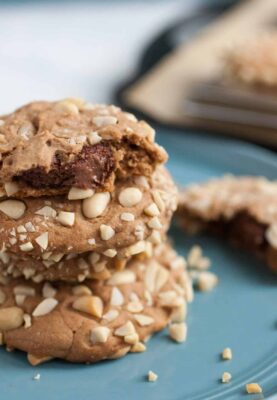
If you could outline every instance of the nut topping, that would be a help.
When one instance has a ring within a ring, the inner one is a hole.
[[[15,295],[21,295],[28,296],[32,296],[32,297],[36,295],[36,292],[34,288],[30,286],[24,285],[18,285],[14,287],[13,291]]]
[[[5,331],[12,330],[18,328],[23,325],[24,321],[23,319],[23,315],[24,313],[22,309],[18,307],[6,307],[8,308],[4,308],[0,309],[0,331]]]
[[[58,214],[57,219],[62,225],[71,227],[72,226],[74,225],[75,219],[75,213],[73,212],[60,211]]]
[[[54,298],[56,296],[57,292],[57,291],[49,282],[45,282],[42,289],[42,294],[44,298]]]
[[[92,122],[98,127],[101,127],[109,125],[115,125],[117,122],[117,118],[113,116],[108,116],[109,115],[105,116],[98,116],[94,117]]]
[[[9,197],[13,195],[19,191],[19,187],[17,183],[15,182],[6,182],[8,183],[4,183],[6,184],[4,185],[7,196]]]
[[[83,199],[82,208],[83,213],[86,218],[95,218],[103,214],[110,200],[110,194],[107,192],[103,192],[101,193],[97,193],[95,194],[91,197],[84,200]]]
[[[0,203],[0,211],[1,211],[10,218],[17,220],[18,219],[22,217],[26,209],[26,208],[25,204],[21,201],[17,200],[6,200],[1,202]]]
[[[77,296],[91,295],[92,293],[91,289],[85,285],[77,285],[72,288],[72,293]]]
[[[134,314],[134,319],[137,321],[140,326],[146,326],[150,325],[154,323],[154,319],[151,317],[147,315],[140,314],[136,314],[135,316]]]
[[[136,276],[133,271],[126,269],[127,270],[118,271],[113,273],[111,277],[107,282],[108,285],[119,285],[132,283],[136,281]]]
[[[31,242],[26,242],[28,243],[25,243],[19,246],[21,250],[21,251],[26,252],[32,251],[34,248],[34,247]]]
[[[131,321],[128,321],[127,323],[123,325],[116,329],[114,333],[116,336],[120,336],[124,337],[128,335],[130,335],[136,333],[135,327]]]
[[[152,203],[144,209],[144,213],[149,216],[154,217],[159,215],[160,213],[159,209],[155,203]]]
[[[110,329],[106,327],[102,326],[98,326],[100,327],[93,328],[91,331],[91,340],[93,344],[100,343],[104,343],[107,341],[110,334]]]
[[[142,197],[142,193],[138,188],[134,187],[130,187],[125,189],[124,189],[120,192],[119,197],[119,203],[124,207],[132,207],[139,203],[141,201]]]
[[[103,302],[101,298],[96,296],[83,296],[78,298],[74,301],[72,306],[74,310],[80,311],[91,315],[99,318],[102,316],[103,310]]]
[[[56,299],[52,298],[46,298],[40,302],[34,310],[32,314],[34,317],[38,317],[43,316],[47,314],[51,313],[58,304],[58,302]]]
[[[35,239],[36,243],[44,250],[46,250],[48,246],[48,232],[46,232],[42,234]]]
[[[112,309],[110,310],[105,314],[104,314],[102,318],[109,322],[110,322],[117,318],[119,314],[118,310]]]
[[[120,306],[124,304],[124,299],[123,295],[120,290],[117,287],[113,287],[111,294],[111,298],[110,302],[111,306]]]
[[[115,233],[114,229],[111,226],[103,224],[101,225],[100,226],[100,235],[102,240],[106,241],[112,238],[115,234]]]
[[[69,192],[68,195],[68,199],[71,200],[81,200],[92,197],[94,193],[95,192],[91,189],[81,189],[73,187],[72,187]]]

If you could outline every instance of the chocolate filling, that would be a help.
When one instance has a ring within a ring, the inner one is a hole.
[[[266,250],[267,246],[267,242],[265,237],[266,225],[262,224],[258,222],[251,216],[246,212],[241,212],[229,221],[223,220],[215,222],[210,223],[208,228],[209,228],[211,232],[216,234],[216,235],[225,237],[236,246],[252,252],[258,255],[262,255]]]
[[[98,188],[104,185],[105,182],[110,176],[115,169],[115,161],[112,150],[110,145],[106,143],[99,143],[93,146],[85,146],[79,154],[71,162],[65,162],[61,154],[56,153],[51,169],[48,173],[41,167],[36,167],[28,170],[15,177],[15,180],[22,182],[36,189],[52,189],[76,187],[84,189],[91,188]]]

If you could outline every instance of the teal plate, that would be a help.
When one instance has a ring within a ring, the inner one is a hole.
[[[19,352],[8,353],[4,349],[0,349],[0,398],[6,400],[86,400],[91,399],[112,400],[137,399],[154,400],[201,400],[222,399],[226,400],[250,398],[255,399],[277,399],[277,279],[263,265],[248,254],[233,249],[219,240],[206,236],[186,238],[184,234],[176,229],[172,229],[171,234],[179,252],[184,255],[193,244],[198,243],[203,247],[205,254],[212,259],[212,270],[219,276],[220,284],[213,292],[207,294],[199,293],[189,308],[188,323],[189,328],[187,341],[179,346],[169,340],[165,331],[155,336],[148,344],[147,352],[140,354],[131,354],[117,361],[110,361],[88,366],[67,364],[61,361],[54,361],[34,368],[28,365],[25,355]],[[202,181],[213,176],[219,176],[225,173],[260,175],[275,179],[277,175],[277,160],[274,154],[254,146],[236,142],[231,140],[221,140],[212,136],[184,134],[170,131],[161,131],[158,139],[167,149],[170,155],[169,168],[177,182],[182,185],[195,181]],[[245,395],[245,383],[258,381],[265,391],[263,395]],[[223,362],[220,358],[220,353],[227,345],[233,349],[233,360]],[[149,370],[155,371],[160,377],[156,383],[147,383],[146,375]],[[220,377],[224,371],[230,372],[233,378],[230,384],[220,384]],[[36,373],[41,373],[41,378],[38,382],[32,379]]]

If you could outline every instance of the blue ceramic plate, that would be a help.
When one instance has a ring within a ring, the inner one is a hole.
[[[186,238],[182,232],[173,229],[171,235],[175,241],[178,251],[185,255],[192,244],[199,243],[213,262],[212,268],[219,277],[221,285],[209,294],[197,294],[194,303],[190,306],[188,320],[189,331],[186,343],[179,345],[168,340],[166,332],[160,333],[149,342],[147,353],[131,354],[120,360],[105,362],[91,366],[67,364],[61,361],[56,361],[33,368],[27,364],[25,355],[18,352],[8,353],[4,350],[0,350],[0,398],[7,400],[72,400],[81,399],[122,400],[129,399],[162,400],[255,399],[277,399],[277,280],[264,266],[249,255],[233,249],[216,239],[207,237]],[[253,146],[239,143],[231,140],[222,140],[211,137],[162,131],[157,139],[168,149],[170,156],[169,168],[177,182],[184,185],[193,181],[201,181],[213,176],[218,176],[228,172],[238,174],[264,175],[275,179],[277,175],[277,157],[271,153]],[[245,384],[251,381],[258,381],[264,389],[264,396],[258,395],[250,396],[245,394]],[[220,353],[226,345],[233,349],[233,360],[223,362],[220,358]],[[160,375],[156,383],[148,383],[144,377],[150,369]],[[229,371],[233,377],[231,383],[222,385],[219,381],[223,371]],[[31,378],[37,373],[41,374],[41,381],[35,381]]]

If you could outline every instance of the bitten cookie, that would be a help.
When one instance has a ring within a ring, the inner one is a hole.
[[[3,247],[0,255],[2,262],[9,264],[8,252],[15,253],[19,259],[21,255],[29,255],[47,261],[59,262],[64,254],[93,251],[111,257],[126,258],[145,251],[146,247],[146,239],[152,243],[156,244],[162,241],[163,234],[167,231],[172,215],[177,205],[177,190],[169,174],[164,167],[159,167],[148,180],[144,177],[132,177],[118,182],[113,193],[104,192],[95,194],[81,201],[78,192],[74,192],[76,200],[67,200],[62,197],[46,198],[27,198],[23,200],[7,199],[0,202],[0,241]]]
[[[226,176],[220,179],[215,179],[203,184],[189,186],[189,187],[180,193],[178,210],[177,214],[180,224],[188,231],[192,233],[200,230],[207,229],[229,239],[238,246],[249,250],[266,261],[270,268],[277,272],[277,183],[264,178],[250,177],[240,177]]]
[[[124,112],[114,106],[86,104],[83,100],[71,98],[57,102],[35,102],[22,107],[11,114],[0,117],[0,153],[1,157],[0,180],[3,195],[21,197],[49,195],[58,195],[67,193],[73,188],[78,188],[87,191],[112,191],[115,178],[122,178],[141,175],[150,176],[157,165],[166,161],[167,157],[166,152],[154,142],[154,131],[146,122],[137,120],[132,114]]]
[[[141,342],[146,340],[150,335],[166,326],[169,321],[180,322],[185,318],[186,310],[186,301],[191,301],[193,293],[190,280],[186,272],[184,259],[178,256],[169,245],[161,245],[155,257],[145,262],[133,261],[126,270],[115,272],[107,281],[87,281],[80,285],[71,285],[63,283],[51,284],[47,283],[41,284],[28,283],[21,279],[10,281],[7,285],[0,285],[0,329],[2,342],[9,348],[19,349],[27,352],[29,361],[34,364],[53,358],[60,358],[73,362],[93,362],[121,357],[130,351],[135,352],[144,351],[145,347]]]

